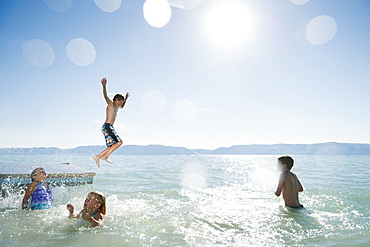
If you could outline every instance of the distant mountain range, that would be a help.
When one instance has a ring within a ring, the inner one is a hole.
[[[343,143],[329,142],[328,143],[308,144],[283,144],[261,145],[238,145],[227,147],[218,148],[213,150],[199,149],[189,149],[182,147],[178,147],[158,145],[149,145],[145,146],[135,145],[125,145],[115,151],[115,154],[126,155],[205,155],[203,154],[210,155],[370,155],[370,144]],[[26,148],[0,148],[0,154],[69,154],[73,153],[88,154],[96,154],[105,149],[105,146],[81,146],[71,149],[62,149],[53,147],[49,148],[42,147]]]

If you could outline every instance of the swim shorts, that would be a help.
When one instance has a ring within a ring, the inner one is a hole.
[[[297,206],[288,206],[289,208],[293,208],[298,209],[303,208],[305,207],[301,204]]]
[[[113,125],[112,125],[108,123],[104,123],[101,130],[102,130],[103,134],[104,134],[107,147],[109,147],[118,142],[122,142],[121,138],[116,133],[114,128]]]

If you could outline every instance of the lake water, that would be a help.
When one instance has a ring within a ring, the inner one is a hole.
[[[90,155],[73,154],[69,155],[0,155],[0,162],[12,164],[39,163],[60,163],[67,162],[97,173],[93,184],[74,187],[58,187],[53,189],[54,206],[51,210],[29,211],[20,209],[22,196],[16,194],[0,199],[0,246],[370,246],[370,156],[293,156],[295,163],[292,171],[296,173],[303,185],[305,191],[300,194],[300,200],[306,209],[289,209],[283,206],[283,198],[274,196],[278,175],[276,165],[278,156],[227,155],[197,156],[144,156],[112,155],[113,165],[102,162],[102,168],[98,169]],[[68,213],[65,205],[70,202],[74,204],[77,212],[82,209],[84,200],[88,192],[94,190],[102,191],[107,196],[107,214],[104,227],[93,228],[77,228],[75,219],[67,219]]]

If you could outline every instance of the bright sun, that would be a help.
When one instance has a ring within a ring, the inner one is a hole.
[[[237,1],[227,0],[229,1],[220,2],[213,7],[210,11],[207,17],[206,24],[207,35],[211,40],[215,42],[217,46],[228,47],[232,48],[240,45],[244,43],[247,39],[250,32],[251,27],[251,23],[250,16],[247,9],[246,5],[241,1]]]

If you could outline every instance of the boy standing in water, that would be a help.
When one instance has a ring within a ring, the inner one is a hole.
[[[107,79],[103,78],[101,81],[103,88],[103,95],[105,99],[107,104],[106,113],[106,120],[101,129],[105,137],[107,148],[99,154],[92,157],[100,169],[100,164],[99,160],[101,159],[111,164],[114,163],[109,160],[110,154],[122,145],[122,141],[115,131],[113,126],[117,116],[118,109],[124,107],[127,100],[130,95],[129,93],[126,93],[126,97],[124,97],[120,94],[115,95],[112,102],[108,96],[107,89],[106,90]]]
[[[299,180],[295,174],[290,171],[294,164],[294,160],[289,156],[283,156],[278,158],[278,162],[277,166],[279,171],[281,172],[278,185],[275,194],[276,196],[280,196],[281,192],[283,194],[283,198],[285,202],[285,206],[293,208],[303,208],[303,204],[300,204],[298,197],[298,192],[302,192],[303,188]]]

